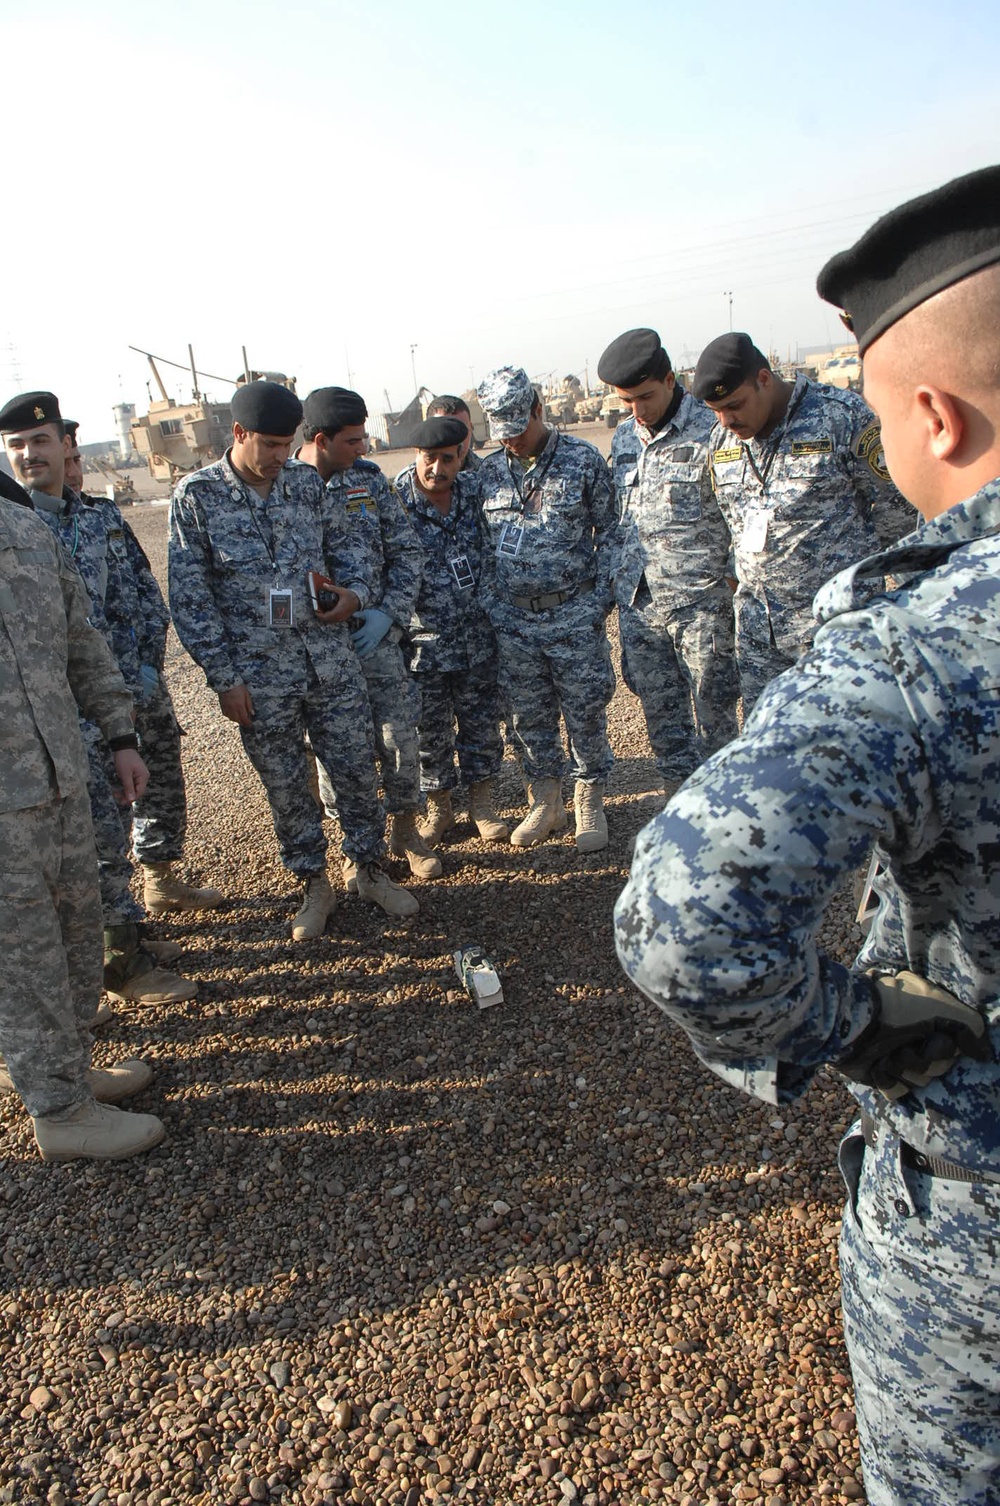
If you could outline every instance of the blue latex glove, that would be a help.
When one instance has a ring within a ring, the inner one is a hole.
[[[142,699],[146,700],[153,696],[159,687],[159,674],[154,666],[147,664],[141,664],[140,669],[142,692]]]
[[[392,618],[382,610],[375,608],[370,608],[355,614],[363,621],[363,626],[353,633],[352,642],[359,657],[363,659],[368,657],[377,647],[392,627]]]

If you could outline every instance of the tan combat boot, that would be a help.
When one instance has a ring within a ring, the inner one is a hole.
[[[329,915],[336,909],[336,898],[325,872],[305,878],[304,898],[291,924],[291,937],[296,941],[316,939],[323,935]]]
[[[608,828],[603,806],[604,785],[602,781],[586,781],[578,780],[575,785],[574,801],[576,824],[575,834],[577,850],[581,853],[591,853],[604,849],[608,844]]]
[[[413,876],[422,879],[432,879],[440,876],[443,872],[440,857],[425,844],[417,824],[417,815],[415,810],[391,815],[390,822],[389,851],[395,856],[405,859]]]
[[[88,1085],[95,1100],[100,1103],[116,1103],[144,1089],[153,1080],[153,1073],[148,1064],[138,1059],[129,1059],[104,1069],[91,1068],[87,1075]],[[6,1066],[0,1062],[0,1093],[10,1093],[16,1090]]]
[[[165,1126],[153,1115],[130,1113],[89,1099],[67,1119],[33,1118],[33,1124],[36,1142],[44,1161],[57,1162],[86,1158],[109,1160],[124,1159],[148,1150],[162,1141],[166,1133]]]
[[[216,908],[224,902],[225,894],[215,888],[193,886],[174,876],[171,862],[161,863],[143,863],[144,881],[144,902],[148,913],[156,915],[176,911],[196,911]]]
[[[357,874],[358,870],[357,864],[351,858],[345,857],[342,864],[342,873],[346,891],[350,894],[358,894]]]
[[[420,826],[421,835],[426,843],[432,848],[437,846],[445,833],[457,824],[453,810],[450,790],[428,791],[426,799],[426,815]]]
[[[152,936],[147,927],[139,923],[139,937],[141,946],[160,964],[169,964],[178,960],[183,953],[184,948],[179,944],[173,941]]]
[[[562,798],[561,782],[557,777],[532,780],[528,785],[529,810],[527,815],[513,831],[510,838],[512,846],[529,847],[541,843],[552,833],[563,829],[567,824],[567,817]]]
[[[418,913],[420,906],[415,897],[404,888],[395,884],[388,876],[378,862],[359,866],[357,873],[357,891],[360,897],[378,905],[387,915],[397,918],[408,918]]]
[[[472,784],[469,789],[469,808],[470,816],[480,835],[485,841],[500,842],[510,840],[510,827],[497,816],[494,806],[494,788],[492,779],[485,779]]]
[[[142,946],[138,927],[132,923],[106,928],[104,932],[104,986],[107,993],[117,999],[142,1005],[151,1005],[181,1002],[196,999],[198,990],[198,983],[158,967],[152,955]]]

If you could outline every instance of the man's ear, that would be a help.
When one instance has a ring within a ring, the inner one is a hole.
[[[951,458],[961,443],[965,430],[965,425],[959,404],[950,394],[939,388],[923,383],[915,391],[914,400],[929,452],[937,461],[945,461]]]

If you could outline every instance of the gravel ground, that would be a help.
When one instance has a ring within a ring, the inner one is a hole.
[[[698,1065],[684,1041],[625,985],[612,952],[611,909],[626,876],[630,838],[656,808],[654,772],[637,701],[620,687],[610,712],[617,765],[608,800],[612,840],[607,852],[580,859],[569,835],[528,854],[484,846],[463,826],[445,849],[445,877],[417,886],[423,912],[405,925],[345,896],[322,941],[293,947],[285,934],[295,888],[281,866],[261,789],[202,677],[172,639],[167,669],[183,726],[191,817],[189,870],[231,896],[225,910],[160,928],[187,949],[182,967],[201,982],[196,1004],[120,1012],[99,1043],[96,1060],[143,1053],[158,1075],[133,1106],[162,1115],[170,1136],[159,1150],[122,1165],[42,1166],[17,1102],[0,1100],[4,1158],[0,1336],[2,1363],[0,1501],[168,1506],[172,1503],[557,1503],[833,1503],[864,1500],[838,1305],[836,1141],[852,1103],[833,1078],[820,1080],[803,1105],[779,1114],[731,1092]],[[493,1011],[476,1012],[451,973],[451,949],[477,940],[499,964],[507,1001]],[[165,571],[166,510],[145,507],[131,517],[161,577]],[[846,961],[857,942],[847,893],[826,924],[825,945]],[[520,784],[508,759],[501,805],[517,809]]]

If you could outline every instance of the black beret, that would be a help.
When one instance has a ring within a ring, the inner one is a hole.
[[[619,388],[633,388],[648,380],[662,380],[672,370],[669,356],[663,347],[657,332],[647,328],[639,328],[623,333],[606,348],[598,361],[598,375],[603,382]]]
[[[301,401],[290,389],[279,383],[268,381],[253,381],[237,388],[231,403],[233,420],[247,431],[280,437],[292,437],[302,419],[303,407]]]
[[[820,297],[846,311],[845,321],[857,337],[861,354],[889,327],[929,298],[985,267],[1000,262],[1000,166],[994,165],[954,179],[940,188],[908,202],[884,215],[849,249],[833,257],[821,270],[816,284]]]
[[[3,471],[0,469],[0,495],[7,500],[27,507],[33,510],[33,503],[29,493]]]
[[[368,416],[367,408],[363,399],[356,391],[334,386],[316,389],[307,396],[304,405],[304,423],[307,430],[314,432],[321,431],[332,437],[344,427],[362,425]]]
[[[421,450],[429,450],[460,447],[468,438],[469,430],[464,422],[454,416],[437,416],[426,419],[414,429],[410,438],[411,444]]]
[[[71,442],[75,445],[79,426],[79,421],[64,419],[63,422],[66,435],[70,438]]]
[[[727,397],[746,381],[757,376],[762,369],[771,369],[768,360],[754,344],[749,335],[743,332],[731,332],[714,339],[703,351],[696,366],[691,385],[692,394],[701,401],[717,402]]]
[[[11,399],[0,411],[0,433],[5,433],[30,430],[48,423],[62,423],[58,399],[53,393],[46,391],[34,391]]]

